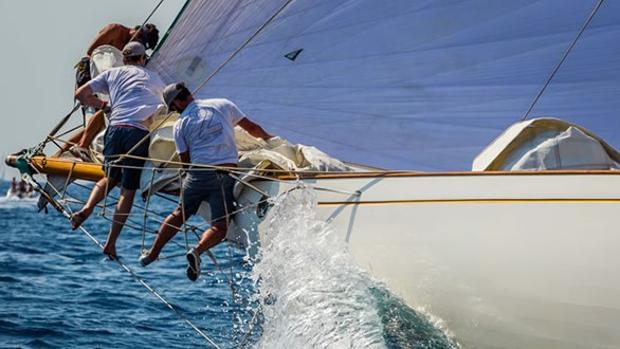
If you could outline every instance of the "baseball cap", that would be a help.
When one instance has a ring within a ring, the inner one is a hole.
[[[132,57],[145,55],[146,51],[146,50],[143,44],[139,42],[133,41],[125,45],[122,51],[124,57]]]
[[[179,94],[183,89],[185,87],[184,83],[180,82],[182,83],[176,83],[170,84],[166,86],[162,93],[164,101],[167,107],[170,108],[171,105],[174,100]]]

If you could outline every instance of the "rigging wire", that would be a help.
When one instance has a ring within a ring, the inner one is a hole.
[[[195,89],[193,90],[192,94],[195,94],[199,91],[217,74],[243,49],[253,40],[283,11],[294,0],[287,0],[281,7],[246,40],[223,62]],[[149,139],[153,132],[163,125],[175,113],[168,113],[168,115],[154,128],[126,153],[131,154],[143,143],[148,139]],[[120,162],[126,156],[122,155],[116,162]]]
[[[289,4],[293,2],[293,0],[287,0],[280,8],[247,39],[236,50],[232,52],[230,56],[215,69],[191,94],[195,94],[199,91],[217,74],[242,50],[264,30],[268,25],[272,23],[274,19],[287,8]]]
[[[599,0],[595,5],[588,17],[582,26],[580,30],[563,54],[560,60],[551,73],[543,86],[539,91],[530,105],[526,113],[522,117],[520,121],[526,120],[538,101],[557,73],[580,38],[589,25],[592,20],[605,0]]]
[[[146,18],[143,22],[140,27],[140,29],[144,27],[146,24],[159,8],[162,4],[164,1],[165,0],[160,0],[159,2],[154,8],[151,12]],[[130,39],[131,42],[138,34],[140,32],[137,29]]]
[[[146,289],[184,322],[188,325],[209,344],[214,348],[221,349],[204,331],[199,328],[186,316],[168,301],[156,290],[145,281],[128,266],[117,257],[117,258],[112,259],[125,271],[138,283]],[[78,229],[85,234],[88,238],[102,250],[104,247],[98,239],[82,226]],[[58,209],[65,217],[70,219],[72,214],[71,209],[56,202],[57,204],[53,206]],[[43,195],[45,192],[40,187],[36,181],[32,180],[34,183],[33,187]],[[62,195],[56,187],[51,184],[51,188],[55,191],[57,195]],[[32,167],[40,174],[41,174],[36,167]]]

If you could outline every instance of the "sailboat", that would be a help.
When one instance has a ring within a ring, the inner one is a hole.
[[[620,345],[620,255],[616,252],[620,239],[613,217],[620,206],[620,172],[615,169],[618,163],[620,92],[620,47],[614,44],[620,33],[620,3],[600,0],[434,1],[221,0],[189,1],[185,4],[148,64],[168,82],[184,81],[200,97],[227,97],[271,132],[297,143],[312,145],[347,164],[348,171],[267,171],[248,179],[237,194],[239,205],[250,208],[237,214],[234,224],[251,240],[260,241],[265,229],[265,197],[278,196],[301,184],[317,191],[317,216],[329,222],[347,243],[356,263],[412,307],[425,310],[442,319],[460,345],[481,348],[514,347],[550,348],[613,347]],[[95,181],[103,175],[99,164],[67,161],[38,154],[28,159],[31,166],[44,173]],[[15,156],[6,161],[15,165]]]

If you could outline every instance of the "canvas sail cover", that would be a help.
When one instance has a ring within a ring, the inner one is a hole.
[[[597,0],[525,0],[503,1],[481,0],[385,0],[293,0],[273,20],[268,21],[288,1],[278,0],[195,0],[188,3],[149,64],[166,82],[184,81],[194,90],[264,24],[264,29],[242,49],[197,93],[198,97],[224,97],[233,100],[246,114],[269,130],[294,142],[312,145],[339,159],[392,169],[445,170],[466,170],[480,151],[504,129],[520,119],[594,6]],[[620,1],[607,1],[602,6],[531,115],[553,115],[586,127],[617,147],[620,143],[620,44]]]
[[[472,165],[472,171],[525,170],[596,169],[606,170],[616,168],[620,162],[620,153],[615,149],[590,131],[579,126],[554,118],[538,118],[516,123],[507,129],[475,158]]]

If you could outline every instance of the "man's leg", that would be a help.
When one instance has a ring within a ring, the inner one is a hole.
[[[94,139],[97,135],[103,128],[105,124],[104,112],[102,110],[98,110],[90,119],[87,124],[85,129],[79,142],[77,145],[83,148],[88,148],[91,144]]]
[[[118,180],[113,178],[107,178],[107,177],[98,181],[95,185],[86,203],[81,210],[77,212],[71,217],[71,221],[73,230],[77,229],[92,213],[97,204],[118,184]]]
[[[182,185],[183,186],[181,203],[162,223],[152,247],[147,254],[141,256],[139,260],[142,266],[146,266],[156,260],[166,243],[171,240],[180,229],[185,220],[189,219],[198,209],[202,201],[206,198],[204,188],[200,186],[196,186],[194,182],[187,176]],[[185,209],[185,215],[183,212]]]
[[[225,238],[227,230],[227,226],[226,222],[219,222],[214,224],[207,230],[203,234],[198,244],[195,248],[195,250],[199,256],[200,255],[221,242]]]
[[[116,242],[127,219],[132,207],[136,191],[140,188],[140,179],[145,160],[125,159],[118,164],[123,168],[120,170],[121,186],[121,192],[116,207],[108,237],[103,249],[103,253],[114,259],[117,259],[116,248]],[[132,128],[112,128],[112,134],[109,130],[106,140],[106,146],[113,143],[117,148],[110,154],[125,154],[137,144],[139,140],[148,135],[148,131]],[[148,146],[149,142],[147,141],[138,148],[134,154],[140,156],[148,156]],[[104,154],[106,153],[104,148]]]
[[[162,249],[176,234],[180,229],[180,228],[183,223],[183,219],[181,210],[177,208],[174,212],[167,217],[161,225],[156,238],[152,246],[147,255],[149,260],[153,261],[157,259]]]
[[[103,253],[114,259],[117,257],[116,252],[116,242],[131,210],[136,190],[132,190],[124,188],[121,188],[121,193],[113,216],[113,220],[107,240],[103,250]]]
[[[55,156],[59,156],[63,153],[69,150],[72,146],[76,145],[82,148],[89,148],[92,142],[97,135],[105,126],[105,115],[102,110],[98,110],[96,113],[91,116],[85,128],[79,131],[72,135],[55,155]]]
[[[72,134],[71,138],[64,143],[59,151],[54,154],[55,158],[59,156],[63,153],[67,151],[73,146],[79,144],[84,136],[85,130],[83,129],[76,132],[73,136]]]
[[[211,223],[211,228],[204,232],[197,246],[190,250],[186,255],[188,261],[187,276],[192,281],[196,281],[200,274],[200,255],[218,244],[225,238],[228,227],[228,223],[231,218],[230,214],[234,211],[234,207],[233,190],[235,181],[230,177],[223,174],[216,173],[211,182],[211,194],[208,201],[211,207],[211,212],[212,216],[215,221]]]
[[[188,266],[186,270],[188,278],[192,281],[196,281],[200,274],[200,255],[221,242],[225,237],[227,229],[227,223],[219,221],[221,222],[212,224],[211,228],[204,232],[198,245],[190,250],[186,255]]]

